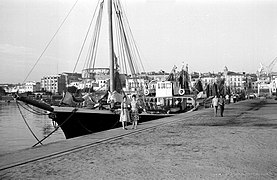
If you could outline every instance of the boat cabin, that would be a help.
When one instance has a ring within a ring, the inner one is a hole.
[[[161,82],[157,82],[156,87],[156,97],[168,97],[172,96],[179,95],[179,91],[180,89],[178,83],[179,82],[167,81],[159,81]]]

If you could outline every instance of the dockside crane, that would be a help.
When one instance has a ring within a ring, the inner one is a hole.
[[[260,64],[260,68],[258,70],[259,75],[266,74],[266,76],[270,76],[272,72],[272,70],[275,65],[277,61],[277,57],[275,57],[275,60],[274,58],[268,66],[264,66],[261,62]]]
[[[277,61],[277,57],[275,57],[275,59],[268,65],[270,66],[267,66],[266,70],[267,72],[266,71],[267,75],[271,75],[272,70],[275,65]]]

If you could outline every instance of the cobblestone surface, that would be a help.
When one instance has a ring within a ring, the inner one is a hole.
[[[6,170],[0,171],[0,179],[277,179],[277,101],[271,100],[262,101],[258,100],[252,100],[226,106],[225,117],[213,117],[213,109],[208,109],[202,110],[198,115],[188,119],[165,126],[161,126],[154,129],[113,141],[102,144],[58,157],[30,163]]]

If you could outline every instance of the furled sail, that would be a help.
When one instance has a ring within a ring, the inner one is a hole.
[[[72,106],[76,106],[80,103],[84,101],[84,99],[82,98],[77,98],[73,96],[70,92],[66,92],[62,100],[61,99],[61,104],[64,105]]]
[[[185,94],[189,94],[190,93],[189,86],[189,77],[188,72],[183,69],[182,69],[179,75],[178,79],[180,87],[185,90]]]

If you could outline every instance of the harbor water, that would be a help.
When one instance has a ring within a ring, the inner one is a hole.
[[[22,117],[23,114],[26,121],[38,139],[41,140],[55,129],[51,119],[46,115],[40,115],[40,113],[35,114],[27,110],[20,106],[19,105],[22,115],[21,114],[17,105],[13,100],[12,102],[0,102],[0,145],[1,143],[0,150],[0,155],[22,149],[28,148],[32,146],[38,142],[29,130]],[[66,139],[61,129],[59,129],[42,142],[42,144],[45,144],[58,141]],[[47,112],[33,107],[31,108],[44,114]],[[31,109],[25,105],[21,102],[22,105],[27,108]]]

